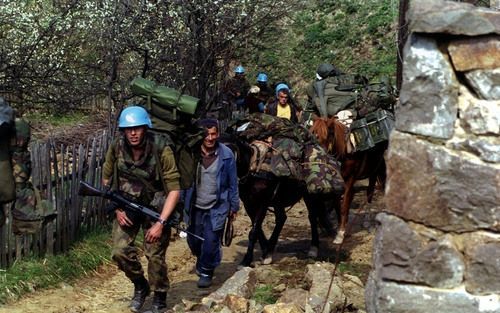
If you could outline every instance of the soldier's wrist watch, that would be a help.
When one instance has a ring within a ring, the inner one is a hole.
[[[164,219],[160,218],[156,221],[163,225],[166,225],[167,223],[168,222]]]

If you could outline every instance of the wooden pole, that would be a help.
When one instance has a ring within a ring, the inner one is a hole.
[[[401,88],[402,82],[403,60],[403,51],[406,40],[408,36],[408,22],[406,16],[408,10],[409,4],[409,0],[400,0],[399,9],[399,15],[398,34],[397,65],[396,82],[396,86],[399,92]]]

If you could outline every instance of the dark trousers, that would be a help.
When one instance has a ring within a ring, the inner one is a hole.
[[[221,240],[222,230],[214,231],[212,225],[210,218],[210,210],[205,210],[194,207],[191,213],[191,222],[188,230],[206,239],[203,241],[188,235],[187,241],[192,252],[197,258],[196,268],[200,274],[212,276],[214,270],[221,262],[222,257],[221,244]]]

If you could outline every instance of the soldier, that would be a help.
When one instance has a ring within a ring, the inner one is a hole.
[[[13,176],[12,165],[10,159],[10,142],[14,127],[14,113],[12,109],[4,98],[0,96],[0,173],[2,173],[0,176],[0,228],[5,222],[4,204],[13,201],[15,198],[15,184]]]
[[[250,88],[250,85],[245,76],[245,70],[243,66],[240,65],[235,68],[234,73],[234,77],[227,81],[225,85],[224,91],[229,97],[230,102],[236,105],[237,110],[244,111],[245,109],[245,98],[247,95]]]
[[[259,90],[258,97],[264,105],[268,103],[273,96],[273,91],[271,87],[269,85],[268,79],[268,75],[264,73],[259,73],[257,77],[257,87],[259,87]]]
[[[12,218],[13,216],[12,229],[14,234],[35,233],[41,229],[43,222],[46,222],[56,217],[56,213],[53,206],[50,202],[42,198],[41,192],[34,186],[30,180],[32,168],[31,161],[31,154],[28,148],[31,136],[30,124],[24,118],[15,117],[15,133],[11,142],[11,157],[16,190],[16,199],[12,209]]]
[[[118,190],[135,201],[148,205],[157,204],[156,208],[160,214],[160,218],[157,222],[153,222],[141,216],[135,216],[118,208],[114,209],[116,217],[113,223],[113,259],[124,273],[134,283],[134,293],[130,305],[131,312],[139,312],[152,288],[154,292],[152,307],[152,312],[163,312],[166,308],[166,298],[169,285],[165,256],[169,241],[171,231],[166,222],[173,212],[180,197],[179,174],[173,153],[167,142],[163,137],[147,131],[153,126],[145,109],[136,105],[124,109],[119,118],[119,128],[122,134],[108,149],[103,169],[103,185]],[[144,272],[140,262],[139,248],[135,246],[134,242],[141,226],[144,232],[144,250],[148,263],[148,280],[144,277]]]
[[[345,74],[340,71],[331,64],[327,63],[319,64],[316,74],[316,79],[308,88],[307,92],[308,100],[304,116],[306,120],[313,120],[318,117],[332,117],[343,111],[338,117],[342,120],[351,120],[357,116],[357,92],[361,90],[367,83],[367,79],[359,75],[355,75]]]

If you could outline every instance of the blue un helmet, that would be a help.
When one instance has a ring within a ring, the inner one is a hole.
[[[286,91],[288,94],[290,90],[288,86],[289,85],[283,84],[285,83],[281,83],[276,86],[275,91],[276,97],[278,97],[278,95],[279,91],[286,90]]]
[[[124,109],[121,113],[119,119],[118,127],[123,128],[134,127],[146,125],[148,128],[152,128],[152,123],[150,118],[147,112],[143,107],[137,106],[131,106]]]
[[[245,72],[245,70],[243,66],[240,65],[236,67],[234,71],[237,74],[244,74]]]
[[[257,82],[267,83],[268,81],[268,76],[264,73],[259,73],[257,77]]]

